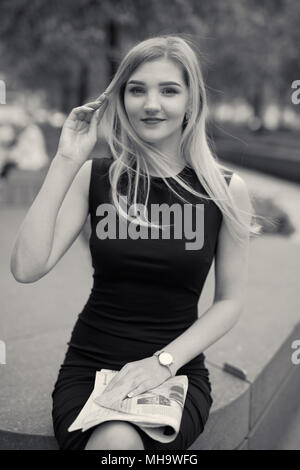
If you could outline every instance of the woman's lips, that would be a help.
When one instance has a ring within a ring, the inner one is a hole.
[[[142,120],[142,122],[148,125],[151,125],[160,123],[165,121],[166,120],[156,119],[145,119],[147,120]]]

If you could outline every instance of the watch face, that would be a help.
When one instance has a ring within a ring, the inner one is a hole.
[[[164,352],[160,354],[159,357],[160,362],[164,365],[169,365],[173,362],[173,358],[172,358],[171,354]]]

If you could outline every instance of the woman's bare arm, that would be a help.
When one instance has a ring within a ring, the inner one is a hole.
[[[39,279],[45,274],[45,269],[53,244],[56,222],[58,214],[67,193],[73,181],[80,169],[76,163],[68,159],[62,158],[57,154],[52,161],[49,170],[42,186],[29,210],[18,232],[13,248],[11,259],[11,271],[15,279],[20,282],[33,282]]]
[[[26,283],[35,281],[39,279],[50,270],[74,240],[78,234],[87,215],[88,209],[88,203],[83,184],[86,174],[87,160],[97,140],[97,128],[108,104],[107,97],[103,94],[95,101],[73,109],[66,120],[62,129],[57,152],[51,164],[46,177],[40,190],[29,210],[20,228],[13,246],[10,265],[12,274],[17,281]],[[70,216],[70,210],[74,210],[74,217]],[[51,254],[55,246],[54,259]],[[55,229],[58,222],[58,230]],[[65,228],[61,227],[65,224]]]

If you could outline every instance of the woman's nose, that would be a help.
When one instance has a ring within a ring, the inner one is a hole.
[[[146,101],[145,99],[144,107],[145,111],[150,111],[148,112],[155,111],[159,111],[160,109],[160,105],[158,97],[152,94],[150,94],[146,96]]]

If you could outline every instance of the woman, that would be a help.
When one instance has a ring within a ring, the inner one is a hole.
[[[203,352],[235,325],[242,310],[247,271],[249,235],[256,232],[250,224],[252,208],[245,182],[217,162],[208,146],[205,131],[207,109],[205,89],[197,55],[189,41],[174,35],[150,38],[138,44],[125,56],[105,93],[96,101],[72,110],[63,127],[57,152],[39,194],[33,203],[20,230],[12,256],[12,272],[19,282],[35,282],[52,269],[78,236],[89,213],[92,231],[89,242],[94,270],[94,284],[89,298],[74,326],[67,351],[52,394],[54,430],[60,449],[147,449],[187,450],[203,431],[212,403],[211,386]],[[163,444],[152,439],[131,422],[107,421],[84,432],[67,430],[79,413],[93,390],[95,372],[103,367],[119,371],[102,394],[103,405],[116,397],[139,394],[156,387],[174,375],[187,375],[189,383],[179,433],[171,443]],[[197,304],[214,255],[216,271],[216,285],[213,305],[198,320]],[[98,129],[106,139],[111,154],[102,159],[87,160],[97,140]],[[152,207],[163,204],[164,210],[156,217]]]

